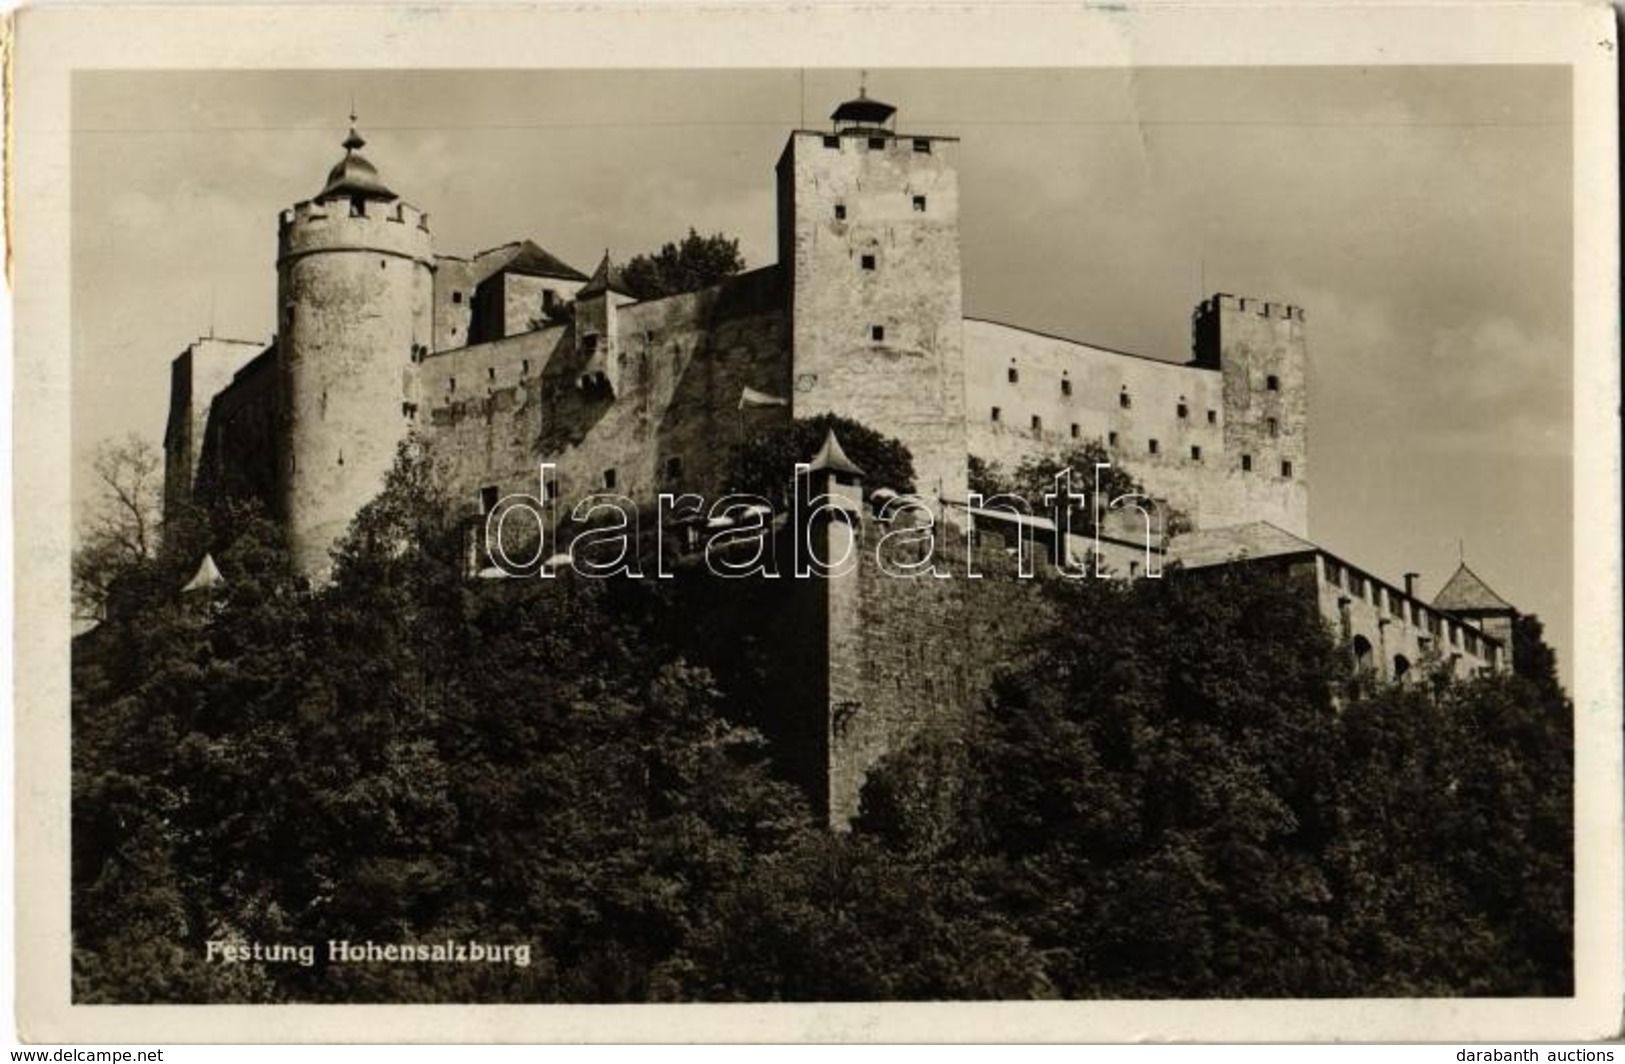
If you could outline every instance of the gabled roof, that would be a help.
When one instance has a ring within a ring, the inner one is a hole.
[[[862,478],[866,475],[845,453],[838,440],[833,429],[829,429],[822,446],[809,465],[809,472],[831,471]]]
[[[1453,612],[1502,611],[1515,612],[1515,608],[1487,586],[1482,579],[1470,570],[1463,562],[1433,600],[1433,607]]]
[[[1168,546],[1168,560],[1181,562],[1185,568],[1192,569],[1225,564],[1236,561],[1310,554],[1319,550],[1314,544],[1264,520],[1246,524],[1199,530],[1173,537]]]
[[[531,276],[548,277],[584,281],[588,280],[587,275],[564,262],[529,239],[518,243],[513,254],[496,272],[501,273],[515,273]]]
[[[595,297],[612,291],[629,296],[635,295],[625,285],[620,269],[613,265],[607,249],[600,263],[587,283],[576,295],[577,300]]]

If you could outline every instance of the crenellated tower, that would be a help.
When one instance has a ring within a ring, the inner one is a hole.
[[[1297,535],[1308,536],[1308,372],[1304,310],[1291,304],[1217,293],[1200,304],[1193,315],[1193,365],[1220,371],[1222,380],[1223,432],[1227,476],[1210,482],[1204,524],[1210,527],[1264,518]]]
[[[281,424],[278,502],[297,563],[305,573],[318,577],[328,569],[328,552],[361,507],[381,490],[400,443],[411,431],[417,414],[417,366],[432,344],[432,280],[434,257],[427,217],[384,185],[373,165],[359,153],[365,142],[353,127],[343,145],[345,153],[316,197],[282,212],[279,233],[278,280],[278,389]]]
[[[966,476],[965,400],[957,138],[896,132],[894,107],[861,94],[834,110],[831,131],[793,131],[777,165],[780,268],[785,278],[790,322],[794,417],[830,412],[853,418],[900,438],[913,452],[919,494],[964,499]]]

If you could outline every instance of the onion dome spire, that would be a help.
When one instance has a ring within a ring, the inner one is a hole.
[[[340,197],[355,197],[388,201],[399,198],[380,179],[376,168],[358,152],[367,143],[355,127],[356,115],[352,108],[350,132],[342,144],[346,152],[345,156],[330,170],[326,185],[316,197],[317,201]]]

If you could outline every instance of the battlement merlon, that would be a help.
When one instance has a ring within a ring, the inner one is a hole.
[[[1227,293],[1216,293],[1198,304],[1191,314],[1192,358],[1188,364],[1199,368],[1218,369],[1223,361],[1222,347],[1227,343],[1225,336],[1237,332],[1236,327],[1248,321],[1270,322],[1275,330],[1283,329],[1301,344],[1302,331],[1306,322],[1306,314],[1303,308],[1286,302],[1234,295]],[[1227,328],[1222,323],[1227,320],[1231,323]]]
[[[388,202],[330,199],[305,201],[280,212],[278,239],[279,263],[311,253],[346,250],[371,252],[411,259],[433,270],[437,265],[428,224],[429,214],[402,200]]]
[[[1225,310],[1253,314],[1262,317],[1302,321],[1307,320],[1303,308],[1289,303],[1222,293],[1216,293],[1198,305],[1195,313],[1197,317]]]

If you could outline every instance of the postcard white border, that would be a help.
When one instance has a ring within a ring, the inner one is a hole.
[[[990,1041],[1419,1041],[1599,1039],[1619,1030],[1625,970],[1621,917],[1621,761],[1617,102],[1615,13],[1605,4],[1250,6],[1151,5],[1130,9],[987,2],[957,5],[620,5],[596,7],[100,7],[24,9],[15,21],[15,399],[17,974],[19,1037],[61,1042]],[[705,1006],[73,1006],[69,999],[68,767],[69,173],[69,79],[75,69],[290,69],[676,67],[869,67],[1437,65],[1490,63],[1572,65],[1575,132],[1575,500],[1586,499],[1586,520],[1574,522],[1577,833],[1576,998],[1498,999]]]

